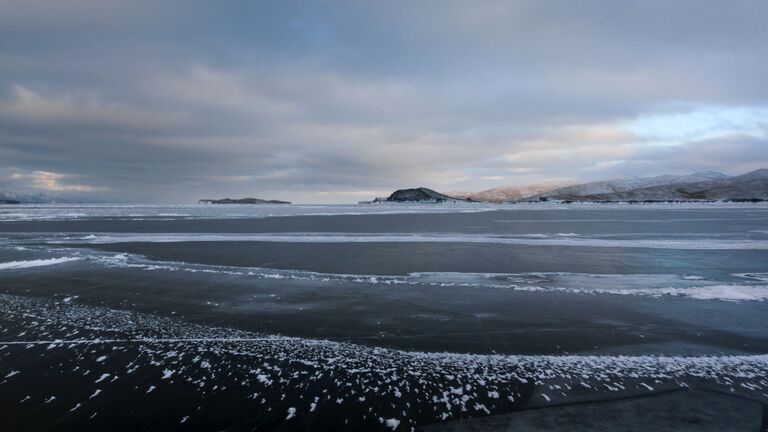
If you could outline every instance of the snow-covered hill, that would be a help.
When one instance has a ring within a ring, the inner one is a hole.
[[[547,197],[575,197],[588,195],[607,194],[616,193],[639,189],[665,185],[689,183],[706,182],[722,180],[729,178],[725,174],[709,171],[680,176],[670,175],[665,175],[650,177],[634,177],[592,182],[564,187],[544,193]]]
[[[586,201],[646,201],[709,200],[735,200],[768,199],[768,169],[763,169],[732,177],[713,172],[696,173],[684,176],[661,176],[646,178],[636,178],[615,180],[603,182],[595,182],[558,189],[530,198],[534,200],[544,198],[555,200]]]
[[[447,195],[457,197],[468,198],[474,201],[499,203],[519,200],[545,193],[573,184],[574,182],[557,180],[534,184],[517,186],[513,186],[494,188],[478,192],[454,191],[448,192]]]
[[[0,200],[4,200],[17,201],[23,204],[47,204],[52,203],[59,202],[62,200],[42,193],[36,194],[24,194],[5,191],[0,191]]]

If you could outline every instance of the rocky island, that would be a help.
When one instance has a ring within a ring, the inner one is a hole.
[[[203,199],[199,200],[199,203],[204,204],[290,204],[292,203],[287,201],[273,200],[266,200],[255,198],[243,198],[239,199],[226,198],[217,200],[213,199]]]
[[[422,187],[406,189],[400,189],[395,191],[388,198],[377,198],[371,203],[392,202],[400,203],[407,202],[430,203],[468,202],[473,202],[467,198],[460,198],[447,195],[440,193],[428,188]]]

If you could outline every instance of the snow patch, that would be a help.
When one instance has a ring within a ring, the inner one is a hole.
[[[400,420],[394,418],[390,418],[385,421],[385,425],[393,430],[395,430],[400,424]]]
[[[291,418],[295,417],[296,412],[296,408],[294,407],[289,407],[287,411],[287,415],[286,420],[290,420]]]
[[[74,261],[80,260],[80,258],[74,257],[61,257],[63,258],[42,259],[23,261],[15,261],[3,263],[0,263],[0,270],[18,269],[54,265]]]
[[[314,243],[467,243],[548,246],[593,247],[611,247],[689,250],[768,250],[768,242],[763,240],[681,239],[609,239],[579,236],[572,233],[561,233],[544,237],[537,237],[530,234],[516,236],[498,235],[450,234],[418,233],[406,234],[397,233],[389,234],[363,233],[300,233],[262,234],[203,234],[169,233],[158,234],[148,233],[124,234],[110,234],[86,242],[93,244],[108,244],[142,242],[162,243],[177,242],[205,242],[220,241],[241,242]],[[49,242],[56,244],[73,242],[64,240]]]

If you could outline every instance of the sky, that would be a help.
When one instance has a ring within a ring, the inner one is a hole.
[[[0,0],[0,191],[39,193],[90,201],[195,203],[199,198],[254,197],[309,203],[348,203],[388,194],[396,188],[423,186],[442,191],[476,190],[554,180],[582,181],[715,170],[733,175],[768,166],[768,1],[759,1],[571,1],[228,1]]]

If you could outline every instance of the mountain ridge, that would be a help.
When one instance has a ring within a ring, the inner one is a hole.
[[[20,204],[52,204],[64,202],[68,202],[68,200],[58,197],[51,196],[43,193],[33,194],[16,193],[8,191],[2,191],[0,194],[0,201],[16,202]]]
[[[532,197],[528,200],[587,201],[703,201],[726,200],[768,200],[768,169],[759,169],[741,175],[729,176],[714,172],[695,173],[690,175],[680,176],[661,176],[646,178],[645,184],[662,182],[663,183],[641,187],[624,187],[626,184],[613,185],[613,190],[602,192],[595,185],[602,182],[592,182],[575,189],[563,188]]]
[[[502,203],[550,201],[573,202],[673,201],[768,201],[768,169],[762,168],[743,174],[731,176],[715,171],[704,171],[681,175],[662,175],[647,177],[633,177],[595,181],[577,184],[569,181],[559,180],[526,185],[499,187],[477,192],[453,191],[444,194],[425,187],[397,190],[388,197],[360,203],[403,202],[479,202]]]
[[[447,192],[448,195],[458,197],[470,199],[474,201],[483,202],[500,203],[518,200],[545,193],[560,188],[576,184],[573,181],[559,180],[550,181],[518,186],[506,186],[488,189],[478,192],[456,191],[451,191]]]

